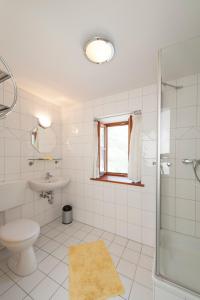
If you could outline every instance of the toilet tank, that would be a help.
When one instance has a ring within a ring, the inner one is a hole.
[[[18,180],[18,181],[7,182],[5,183],[0,183],[0,212],[19,206],[23,204],[25,199],[26,182]]]

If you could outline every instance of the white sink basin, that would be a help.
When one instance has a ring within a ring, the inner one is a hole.
[[[57,189],[65,187],[69,182],[69,178],[65,178],[67,179],[60,177],[52,177],[54,178],[46,179],[42,178],[34,179],[28,181],[30,187],[33,191],[40,192],[46,192],[53,191]]]

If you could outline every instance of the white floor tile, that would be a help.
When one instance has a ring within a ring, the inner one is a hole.
[[[4,248],[0,250],[0,261],[3,260],[7,259],[10,255],[10,253],[7,248]]]
[[[104,241],[105,244],[108,248],[112,242],[108,240],[107,240],[104,238],[100,237],[100,240]]]
[[[61,260],[62,260],[66,257],[67,253],[67,247],[65,246],[60,246],[60,247],[53,251],[51,254],[52,255]]]
[[[121,280],[124,288],[125,289],[125,293],[121,296],[125,299],[128,300],[129,298],[130,293],[132,285],[132,280],[122,275],[120,275]]]
[[[68,236],[72,236],[76,231],[79,231],[77,229],[70,227],[68,228],[66,228],[63,233],[64,233]]]
[[[120,258],[121,257],[117,256],[116,255],[111,253],[110,255],[111,255],[114,265],[117,266],[119,262]]]
[[[10,279],[14,281],[16,284],[22,277],[17,275],[13,272],[10,270],[6,273],[10,278]]]
[[[38,263],[39,263],[49,255],[49,254],[41,249],[38,249],[36,252],[36,258]]]
[[[50,239],[45,236],[40,236],[36,242],[35,243],[36,246],[40,248],[41,247],[45,245],[49,240],[50,242]]]
[[[1,300],[22,300],[26,295],[26,293],[20,288],[16,285],[14,285],[6,291],[2,296],[1,294]]]
[[[124,259],[129,261],[135,264],[137,264],[139,260],[140,256],[140,254],[139,253],[132,250],[128,248],[126,248],[123,253],[122,255],[122,259],[123,257]]]
[[[152,290],[145,287],[137,283],[134,283],[129,300],[153,300],[153,294]]]
[[[53,300],[69,300],[69,295],[67,290],[62,287],[60,287],[53,296],[52,299]]]
[[[42,246],[41,249],[49,253],[51,253],[57,249],[60,245],[59,243],[53,240],[51,240],[49,241]]]
[[[84,242],[87,242],[85,243],[89,242],[93,242],[99,240],[99,237],[96,235],[92,235],[94,234],[90,233],[84,238]]]
[[[5,274],[1,276],[0,279],[0,295],[1,295],[6,291],[13,285],[14,285],[14,281],[13,281]]]
[[[65,240],[67,241],[63,244],[68,247],[79,244],[80,242],[80,240],[74,238],[70,238],[67,240]]]
[[[86,224],[84,224],[80,229],[88,233],[90,232],[95,228]]]
[[[54,236],[54,240],[61,244],[62,244],[70,237],[64,233],[59,233],[55,238]]]
[[[153,257],[154,255],[155,249],[152,247],[145,245],[143,245],[142,250],[142,254]]]
[[[52,239],[61,233],[59,232],[61,231],[59,231],[55,229],[52,229],[46,233],[45,236],[49,237],[47,238],[52,238]]]
[[[50,255],[51,256],[49,256],[42,261],[39,265],[39,269],[46,274],[47,274],[52,271],[59,262],[59,260],[54,257]]]
[[[149,256],[143,255],[141,255],[139,261],[139,266],[149,270],[151,271],[153,266],[153,258]]]
[[[104,232],[102,236],[100,237],[107,239],[105,240],[113,241],[113,240],[115,236],[114,234],[108,232]]]
[[[7,258],[5,258],[5,259],[0,261],[0,270],[5,273],[6,272],[10,271],[9,270],[7,263]]]
[[[35,300],[49,300],[50,298],[55,292],[58,289],[59,285],[49,278],[47,277],[31,292],[30,296]]]
[[[73,236],[73,237],[77,239],[82,240],[86,237],[88,233],[85,232],[81,230],[80,230],[76,232],[75,232]]]
[[[62,261],[64,261],[62,262],[68,265],[69,263],[69,256],[67,254]]]
[[[117,268],[120,274],[124,275],[131,279],[134,279],[135,274],[136,270],[136,265],[127,261],[123,259],[120,259],[120,261]]]
[[[142,244],[139,243],[134,241],[129,240],[127,244],[127,248],[128,248],[135,251],[140,253],[142,248]]]
[[[59,231],[60,233],[64,231],[65,229],[65,225],[61,223],[57,225],[56,225],[55,229]]]
[[[126,245],[128,241],[129,240],[125,238],[120,236],[115,236],[114,240],[113,241],[113,242],[118,244],[122,246],[126,246]]]
[[[136,272],[135,281],[151,289],[153,284],[152,279],[152,272],[140,267],[138,267]]]
[[[22,278],[18,281],[18,285],[22,288],[28,293],[42,281],[45,277],[45,275],[41,272],[38,270],[35,271],[35,272],[29,275]]]
[[[95,228],[90,232],[94,235],[98,235],[96,236],[101,237],[104,232],[103,230],[96,228]]]
[[[69,290],[69,276],[66,280],[64,280],[63,284],[62,282],[62,287],[68,290]]]
[[[41,231],[40,229],[41,234],[45,235],[46,233],[52,229],[50,226],[46,225],[44,226],[42,226]]]
[[[67,278],[68,274],[68,266],[62,262],[60,262],[49,274],[48,276],[55,280],[56,282],[60,284]]]
[[[114,254],[118,256],[121,256],[124,250],[124,247],[113,242],[112,242],[109,247],[109,251]]]

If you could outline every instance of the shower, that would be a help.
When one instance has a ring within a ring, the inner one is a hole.
[[[156,221],[156,258],[154,283],[155,291],[155,300],[172,299],[194,299],[200,299],[200,200],[200,101],[200,36],[159,50],[158,99],[158,136],[157,159],[157,198]],[[161,289],[166,296],[161,297]]]

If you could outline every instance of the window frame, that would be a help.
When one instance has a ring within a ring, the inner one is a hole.
[[[129,158],[130,144],[130,139],[132,127],[132,116],[130,116],[127,121],[123,121],[104,123],[98,122],[98,147],[99,165],[99,169],[100,177],[107,176],[113,176],[124,177],[128,177],[128,173],[124,173],[110,172],[107,171],[108,167],[108,128],[110,127],[123,126],[127,126],[128,124],[128,156]],[[104,158],[104,172],[100,173],[101,152],[101,148],[100,129],[102,128],[104,128],[104,143],[105,147]]]

